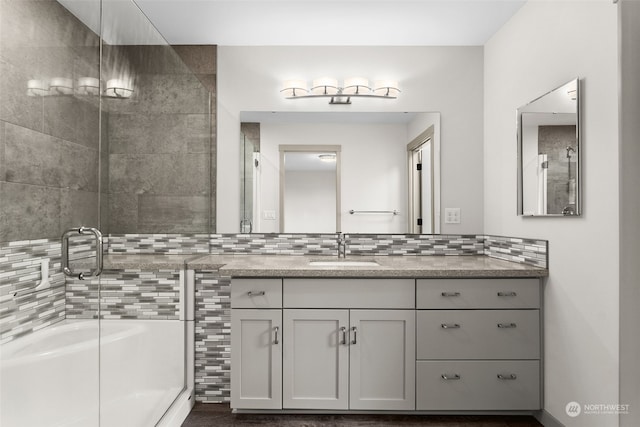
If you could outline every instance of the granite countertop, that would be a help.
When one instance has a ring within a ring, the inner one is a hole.
[[[203,254],[186,254],[182,255],[170,254],[105,254],[103,258],[103,270],[119,270],[130,269],[153,270],[176,269],[182,269],[188,263],[193,260],[202,258]],[[88,269],[95,268],[95,257],[70,262],[72,267],[82,269]],[[223,264],[213,264],[209,269],[217,269],[223,266]]]
[[[349,256],[341,260],[336,257],[326,256],[250,255],[246,254],[228,255],[205,255],[107,254],[104,258],[104,270],[139,269],[143,270],[178,269],[185,267],[195,270],[218,270],[222,275],[234,277],[388,277],[407,278],[470,277],[548,277],[548,269],[507,261],[485,256]],[[359,266],[347,265],[319,266],[309,265],[310,261],[373,261],[379,265],[371,266]],[[84,259],[73,262],[72,268],[94,268],[96,259]]]
[[[349,256],[343,261],[376,261],[379,266],[313,266],[308,263],[313,260],[326,261],[339,261],[336,257],[326,256],[243,255],[208,255],[188,262],[188,268],[198,270],[218,269],[222,275],[234,277],[388,277],[407,278],[470,277],[548,277],[548,269],[501,260],[484,256]]]

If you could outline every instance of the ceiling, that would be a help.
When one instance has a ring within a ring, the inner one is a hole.
[[[136,0],[137,4],[170,44],[211,44],[234,46],[284,45],[289,46],[426,46],[484,45],[499,28],[524,4],[526,0],[291,0],[287,1],[269,0]],[[105,1],[105,7],[116,4],[118,0]]]

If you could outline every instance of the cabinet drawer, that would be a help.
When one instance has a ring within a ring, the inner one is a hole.
[[[253,278],[251,279],[232,279],[231,286],[231,308],[282,308],[282,279],[267,279]]]
[[[492,308],[498,309],[521,308],[540,308],[540,283],[539,279],[417,279],[417,309]]]
[[[415,309],[415,280],[411,279],[283,279],[283,307],[288,308],[382,308]]]
[[[540,410],[540,370],[538,361],[417,361],[417,410]]]
[[[540,359],[539,310],[422,310],[417,312],[417,359]]]

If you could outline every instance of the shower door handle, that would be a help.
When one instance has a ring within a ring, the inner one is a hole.
[[[70,277],[76,277],[80,280],[83,280],[87,277],[96,277],[100,275],[103,269],[103,261],[102,244],[103,240],[101,232],[98,229],[90,227],[69,228],[62,236],[61,248],[62,256],[62,267],[64,274]],[[89,275],[82,273],[77,273],[72,270],[69,265],[69,238],[76,233],[80,235],[92,234],[96,241],[96,269],[91,271]]]

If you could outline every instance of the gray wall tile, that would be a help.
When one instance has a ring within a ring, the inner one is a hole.
[[[61,141],[53,137],[22,127],[7,123],[5,133],[6,137],[5,152],[7,166],[6,171],[6,181],[11,182],[57,187],[61,187],[62,179],[62,167],[60,162],[61,148]]]
[[[208,115],[178,114],[170,115],[119,114],[112,114],[109,118],[109,134],[110,154],[150,154],[173,153],[208,153],[211,139],[210,119]]]
[[[60,189],[23,184],[0,182],[0,224],[0,242],[46,238],[59,238],[60,196]]]
[[[2,75],[2,79],[0,79],[0,94],[2,94],[0,100],[0,119],[21,126],[36,130],[42,130],[42,125],[43,121],[42,114],[43,98],[39,97],[27,97],[26,88],[27,81],[31,78],[28,72],[17,66],[10,64],[6,58],[0,58],[0,75]]]
[[[43,129],[44,133],[97,150],[100,133],[99,128],[100,115],[97,107],[79,97],[69,96],[49,96],[43,98]]]
[[[197,232],[206,229],[209,215],[209,198],[205,196],[163,196],[141,195],[138,200],[139,211],[138,212],[138,231],[144,233],[171,233],[178,232],[182,233]]]
[[[5,156],[5,121],[0,120],[0,181],[6,181]]]
[[[108,200],[109,211],[108,226],[111,233],[136,233],[138,229],[138,195],[134,193],[110,193]]]
[[[98,193],[68,189],[61,189],[60,231],[81,226],[98,227]]]

